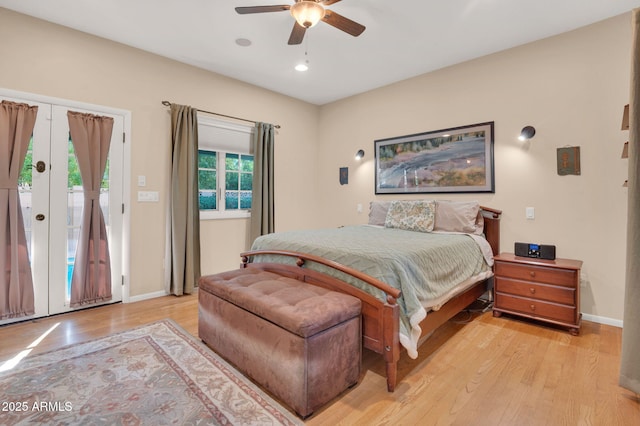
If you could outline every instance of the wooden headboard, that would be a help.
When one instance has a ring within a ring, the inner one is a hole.
[[[493,254],[496,255],[500,253],[500,220],[502,212],[503,211],[483,206],[480,206],[484,220],[484,233],[487,240],[491,246]]]

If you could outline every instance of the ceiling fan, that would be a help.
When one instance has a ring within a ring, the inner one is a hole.
[[[277,12],[289,10],[291,14],[296,20],[287,44],[292,45],[300,44],[304,37],[306,30],[317,24],[320,20],[355,37],[359,36],[365,29],[365,26],[344,17],[324,7],[338,2],[342,0],[295,0],[295,3],[291,5],[282,5],[237,7],[235,9],[238,14],[249,14],[258,13]]]

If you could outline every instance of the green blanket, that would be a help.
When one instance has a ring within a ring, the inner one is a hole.
[[[475,237],[464,234],[426,233],[363,225],[328,229],[280,232],[256,238],[252,250],[269,249],[287,250],[317,255],[363,272],[401,290],[403,294],[398,301],[400,308],[400,340],[412,358],[417,357],[417,341],[420,336],[419,324],[427,314],[423,304],[441,298],[450,292],[452,288],[471,277],[491,270]],[[325,266],[311,263],[307,267],[333,276],[358,287],[384,300],[382,292],[369,286],[362,282]],[[258,262],[294,262],[294,259],[263,255],[252,260]],[[489,244],[482,239],[481,243]]]

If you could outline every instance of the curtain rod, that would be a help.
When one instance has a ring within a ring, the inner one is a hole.
[[[257,122],[253,120],[246,119],[232,116],[213,112],[208,111],[199,109],[197,109],[197,111],[208,114],[210,114],[233,119],[252,123],[256,124]],[[166,106],[171,106],[171,103],[168,101],[162,101],[162,104]],[[275,128],[280,129],[281,125],[274,125]]]

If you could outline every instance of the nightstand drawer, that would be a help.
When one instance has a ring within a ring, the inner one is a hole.
[[[535,317],[541,317],[568,323],[576,323],[576,307],[545,302],[533,299],[507,295],[496,292],[495,299],[495,304],[496,308],[503,309],[507,311],[512,311],[519,312],[528,316]]]
[[[518,296],[547,301],[570,305],[576,305],[576,298],[575,289],[567,287],[556,286],[536,283],[529,281],[516,280],[499,276],[495,278],[495,286],[496,292],[505,293]]]
[[[575,288],[577,280],[577,271],[569,269],[564,269],[552,268],[541,266],[500,262],[495,262],[495,274],[500,276],[523,280],[566,286]]]

